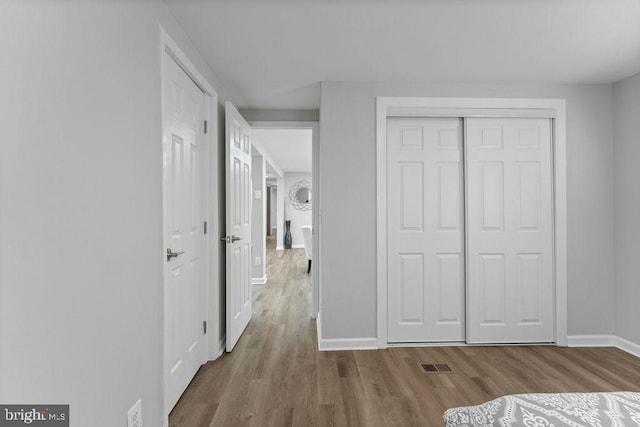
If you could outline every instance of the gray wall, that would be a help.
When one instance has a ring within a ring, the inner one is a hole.
[[[640,74],[614,84],[614,130],[615,152],[615,334],[640,345],[640,311],[638,307],[640,300],[640,281],[638,273],[638,260],[640,256],[640,168],[638,164],[640,157]]]
[[[322,217],[321,240],[323,259],[321,265],[321,314],[323,338],[376,337],[376,291],[375,96],[501,97],[548,98],[565,98],[567,102],[568,260],[568,334],[610,334],[614,331],[613,268],[613,218],[613,172],[612,85],[462,85],[390,83],[354,83],[324,82],[321,87],[320,142]]]
[[[265,170],[265,164],[264,157],[260,156],[252,156],[252,168],[251,172],[252,176],[252,221],[251,225],[252,243],[252,255],[251,259],[252,271],[252,278],[262,280],[266,275],[265,257],[266,247],[266,204],[267,198],[266,193]],[[256,198],[256,191],[260,191],[260,198]],[[257,256],[261,259],[260,264],[256,264]]]
[[[274,233],[278,223],[277,210],[277,203],[278,197],[277,193],[278,191],[277,186],[272,186],[268,188],[271,193],[271,204],[270,208],[271,212],[271,222],[269,225],[271,232]]]
[[[221,102],[228,97],[223,86],[218,82],[161,1],[116,1],[102,2],[11,0],[1,3],[0,35],[6,60],[0,61],[0,78],[3,83],[0,100],[0,149],[0,403],[70,403],[73,426],[125,426],[127,409],[141,396],[144,426],[162,426],[162,314],[163,310],[162,215],[162,180],[159,23],[163,25],[205,77],[219,92]]]

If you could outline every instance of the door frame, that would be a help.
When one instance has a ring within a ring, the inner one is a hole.
[[[320,176],[319,123],[314,121],[249,121],[250,126],[254,129],[310,129],[312,132],[312,188],[313,194],[312,219],[313,235],[312,252],[313,256],[312,265],[312,309],[311,318],[316,319],[321,308],[320,294],[321,280],[319,267],[321,260],[321,250],[320,239],[321,219]]]
[[[377,346],[381,349],[389,347],[387,329],[387,293],[388,289],[387,262],[387,121],[388,117],[458,117],[462,118],[489,117],[547,118],[552,120],[552,153],[554,225],[554,270],[553,274],[555,294],[554,343],[559,346],[567,346],[567,218],[566,133],[566,101],[562,99],[493,98],[388,97],[376,97],[376,222],[377,332]]]
[[[203,198],[203,220],[207,221],[207,232],[204,236],[204,249],[203,258],[210,261],[205,264],[203,291],[205,298],[205,311],[204,316],[207,323],[207,332],[204,337],[206,352],[205,360],[213,360],[221,355],[224,347],[220,334],[218,309],[220,305],[219,260],[220,256],[217,236],[219,227],[218,174],[217,176],[218,153],[216,148],[218,136],[218,96],[216,91],[202,75],[161,25],[159,25],[160,39],[159,59],[161,106],[161,143],[159,147],[161,172],[160,179],[164,183],[163,134],[163,121],[162,112],[166,103],[166,95],[164,85],[166,74],[163,58],[167,53],[203,92],[205,107],[204,115],[208,128],[203,141],[203,173],[201,179]],[[162,324],[161,322],[163,356],[161,378],[163,402],[163,424],[168,426],[168,416],[171,408],[168,408],[167,395],[168,373],[166,369],[169,356],[167,315],[168,299],[168,291],[164,259],[166,255],[163,236],[163,243],[158,255],[162,257],[163,297]],[[162,199],[165,199],[165,189],[162,183]],[[165,213],[162,206],[163,234]]]

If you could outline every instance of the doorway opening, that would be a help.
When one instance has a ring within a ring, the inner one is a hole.
[[[297,260],[295,268],[303,270],[310,277],[312,298],[311,317],[316,318],[319,310],[318,249],[317,233],[319,221],[318,201],[317,134],[318,124],[314,122],[252,122],[252,197],[252,285],[266,285],[268,278],[267,257],[284,255],[279,251],[294,251],[303,252],[304,256],[292,257]]]

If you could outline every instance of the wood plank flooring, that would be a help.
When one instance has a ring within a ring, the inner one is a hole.
[[[535,392],[613,391],[620,390],[640,391],[640,359],[614,348],[561,348],[549,346],[392,348],[388,350],[319,352],[317,348],[316,325],[310,318],[311,285],[306,271],[307,263],[302,249],[275,251],[273,239],[268,244],[268,284],[253,286],[253,319],[232,353],[226,354],[202,367],[170,415],[170,427],[247,426],[442,426],[442,413],[448,407],[478,404],[505,394]],[[452,372],[424,372],[423,364],[448,364]]]

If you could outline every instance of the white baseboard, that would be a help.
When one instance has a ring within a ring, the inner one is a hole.
[[[620,349],[635,356],[640,357],[640,344],[638,344],[615,335],[569,335],[567,341],[569,347],[615,347]]]
[[[640,344],[636,343],[614,335],[573,335],[568,337],[567,342],[569,347],[615,347],[635,356],[640,358]],[[378,349],[378,343],[376,338],[344,338],[334,339],[322,338],[321,318],[319,316],[316,321],[317,325],[318,345],[318,350],[323,351],[355,350]],[[410,347],[421,346],[465,346],[468,344],[462,343],[452,342],[450,343],[442,343],[420,344],[411,343]],[[388,347],[397,347],[408,346],[402,342],[401,344],[389,344]]]
[[[217,359],[224,353],[225,349],[226,342],[222,341],[224,342],[219,343],[220,346],[219,346],[218,350],[214,356],[215,357],[209,358],[209,361],[213,361]]]
[[[321,321],[320,314],[319,312],[316,319],[317,339],[318,349],[320,349],[320,341],[322,336],[321,327]]]
[[[281,251],[279,250],[284,250],[284,246],[282,245],[277,245],[276,250]]]
[[[412,343],[387,343],[385,348],[394,348],[417,347],[465,347],[470,345],[463,342],[438,342],[420,343],[416,343],[410,342]]]
[[[267,276],[265,275],[264,277],[260,278],[252,278],[252,284],[255,285],[263,285],[267,283]]]
[[[316,320],[318,340],[318,347],[319,351],[331,351],[354,350],[374,350],[378,348],[377,338],[350,338],[328,339],[322,338],[322,332],[320,315]]]
[[[569,335],[567,338],[567,345],[570,347],[615,347],[615,335]]]
[[[320,339],[318,344],[320,351],[332,351],[355,350],[374,350],[378,349],[377,342],[377,338],[350,338],[346,339]]]
[[[640,344],[630,341],[620,337],[616,337],[617,340],[616,347],[633,355],[640,358]]]

